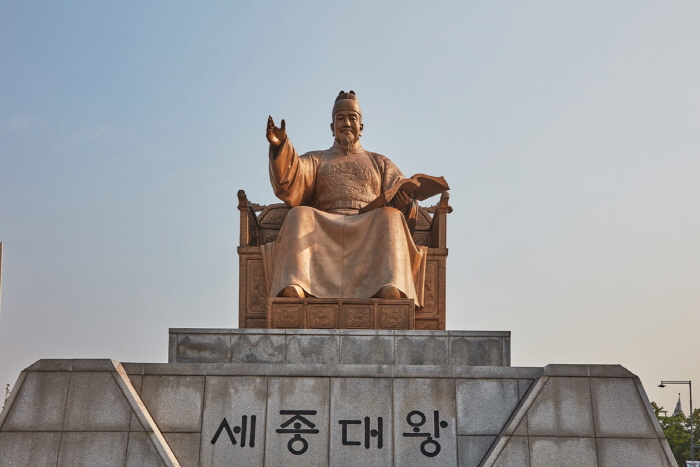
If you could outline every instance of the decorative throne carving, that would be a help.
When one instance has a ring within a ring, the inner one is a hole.
[[[244,190],[238,191],[240,217],[239,268],[239,328],[268,328],[268,292],[262,260],[261,245],[275,240],[290,208],[283,203],[274,204],[266,206],[252,203],[248,200]],[[445,192],[441,196],[438,204],[427,208],[419,207],[413,239],[417,246],[428,246],[424,298],[424,307],[415,311],[415,329],[428,330],[445,330],[446,260],[448,252],[446,245],[446,232],[447,214],[453,210],[449,205],[449,193]],[[353,328],[355,323],[360,323],[363,310],[350,308],[351,312],[345,320],[346,327]],[[392,320],[387,313],[383,315],[376,314],[378,320]],[[352,300],[345,300],[347,307],[353,307]]]

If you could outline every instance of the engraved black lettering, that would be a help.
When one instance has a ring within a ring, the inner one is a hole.
[[[365,424],[365,448],[369,450],[370,444],[370,437],[377,437],[377,448],[382,450],[383,444],[383,418],[378,416],[377,421],[378,424],[377,429],[370,429],[370,420],[369,416],[364,418]]]
[[[253,448],[255,445],[255,440],[256,420],[256,416],[252,414],[251,419],[250,435],[249,442],[249,447]]]
[[[353,445],[361,445],[361,442],[357,441],[349,441],[347,436],[348,434],[347,425],[354,424],[361,424],[361,420],[339,420],[339,423],[342,427],[342,434],[341,441],[342,445],[350,446]]]
[[[243,414],[242,418],[241,437],[241,447],[245,447],[246,443],[247,422],[247,416]]]
[[[215,444],[217,441],[222,431],[225,429],[227,434],[229,437],[233,445],[238,444],[231,429],[225,417],[224,418],[211,441],[211,444]]]

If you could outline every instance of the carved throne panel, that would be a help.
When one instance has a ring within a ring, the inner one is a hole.
[[[238,193],[240,214],[239,273],[239,328],[259,328],[276,327],[273,322],[290,322],[284,327],[317,327],[330,326],[323,317],[333,313],[320,314],[309,302],[303,314],[295,318],[290,304],[278,309],[275,304],[275,319],[268,312],[272,313],[262,261],[260,245],[274,241],[290,208],[282,203],[264,206],[249,202],[244,191],[240,189]],[[429,208],[419,207],[413,239],[417,246],[428,246],[424,298],[424,307],[415,311],[415,323],[405,329],[445,330],[446,260],[448,252],[446,245],[446,217],[451,210],[448,193],[443,193],[438,204]],[[368,319],[358,303],[355,309],[351,307],[343,308],[342,318],[335,321],[343,328],[365,328],[364,322]],[[369,328],[381,329],[390,324],[377,323]]]

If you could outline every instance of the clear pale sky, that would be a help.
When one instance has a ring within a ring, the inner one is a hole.
[[[448,220],[448,329],[512,331],[512,364],[537,367],[552,363],[620,363],[641,377],[651,399],[672,410],[680,391],[687,407],[687,387],[656,388],[660,379],[700,380],[700,26],[700,1],[628,1],[280,2],[40,2],[6,0],[0,3],[0,235],[5,248],[0,319],[0,383],[14,383],[21,370],[40,358],[112,358],[120,361],[165,362],[169,327],[233,328],[237,326],[237,189],[245,189],[253,202],[276,203],[267,177],[266,117],[286,118],[288,135],[302,152],[331,146],[329,123],[333,99],[341,89],[356,91],[364,111],[363,147],[389,156],[407,175],[419,172],[445,176],[450,183],[453,211]]]

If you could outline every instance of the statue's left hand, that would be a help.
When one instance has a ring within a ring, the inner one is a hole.
[[[402,190],[399,190],[395,195],[392,200],[395,207],[401,209],[407,206],[412,202],[412,198],[406,193]]]

